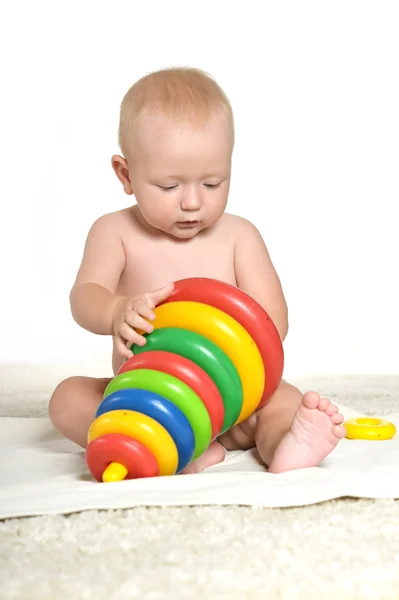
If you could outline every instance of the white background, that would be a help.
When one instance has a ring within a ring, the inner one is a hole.
[[[99,363],[109,372],[110,340],[81,330],[70,317],[68,295],[76,274],[88,229],[99,215],[127,206],[132,198],[125,195],[109,164],[111,155],[116,152],[119,105],[124,94],[134,81],[150,71],[169,66],[195,65],[211,73],[225,89],[234,108],[237,132],[229,210],[253,220],[263,235],[283,284],[290,311],[290,329],[285,345],[286,377],[330,373],[399,373],[398,229],[396,216],[399,197],[399,6],[396,1],[274,2],[249,1],[153,2],[70,1],[66,2],[3,2],[0,17],[1,69],[1,300],[0,361]]]

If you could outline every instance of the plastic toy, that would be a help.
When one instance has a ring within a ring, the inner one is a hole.
[[[284,359],[280,337],[274,324],[262,307],[243,291],[223,282],[204,278],[191,278],[176,282],[173,294],[155,309],[154,332],[145,335],[147,342],[144,347],[132,346],[134,356],[124,362],[117,375],[108,386],[89,431],[86,461],[93,476],[99,481],[117,481],[134,478],[172,475],[180,472],[207,449],[212,440],[249,416],[272,396],[281,381]]]
[[[346,437],[349,439],[378,440],[388,440],[393,438],[396,432],[394,424],[386,420],[372,417],[359,417],[361,418],[350,419],[343,423],[344,426],[347,432]]]

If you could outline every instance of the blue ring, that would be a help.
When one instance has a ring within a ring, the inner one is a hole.
[[[147,390],[136,388],[129,388],[120,390],[109,395],[102,401],[97,410],[96,418],[107,412],[115,410],[127,410],[136,411],[146,415],[152,418],[166,429],[174,441],[178,452],[178,462],[177,473],[181,472],[191,461],[195,450],[195,440],[192,428],[188,420],[181,410],[174,404],[159,394]]]

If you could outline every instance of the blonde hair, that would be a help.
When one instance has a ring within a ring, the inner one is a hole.
[[[126,157],[127,150],[137,130],[137,126],[140,116],[144,112],[159,114],[173,122],[186,123],[196,126],[204,125],[211,117],[221,111],[226,114],[232,133],[232,142],[234,146],[234,121],[232,107],[226,95],[219,85],[209,74],[198,68],[186,67],[173,67],[150,73],[143,77],[132,85],[123,98],[120,109],[120,118],[118,134],[119,145],[122,152]]]

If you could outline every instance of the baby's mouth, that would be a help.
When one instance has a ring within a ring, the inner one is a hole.
[[[199,221],[197,220],[189,220],[185,221],[181,221],[177,222],[178,226],[187,228],[194,227],[197,225],[198,225]]]

